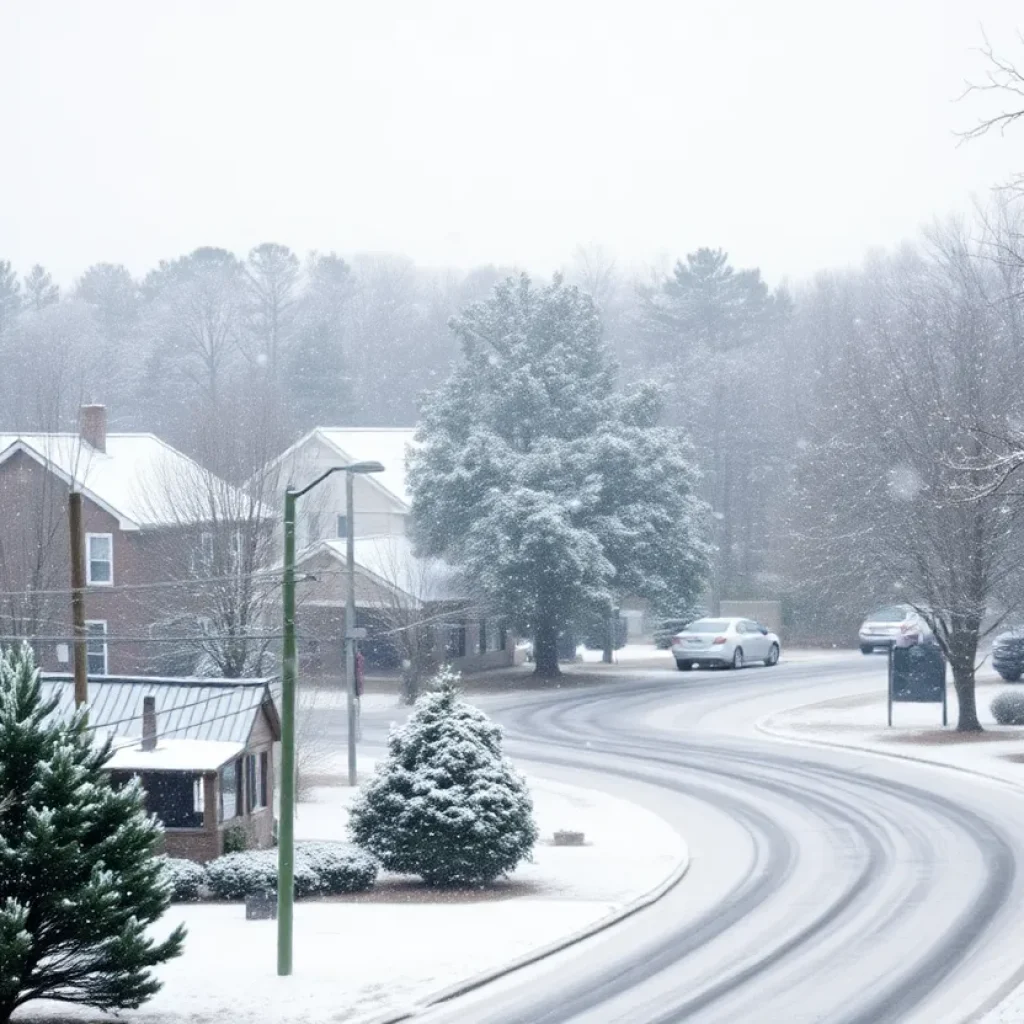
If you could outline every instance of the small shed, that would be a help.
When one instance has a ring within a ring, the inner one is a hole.
[[[270,679],[239,680],[132,677],[105,677],[89,679],[89,727],[112,741],[113,755],[109,767],[113,780],[123,782],[138,776],[145,792],[147,808],[163,822],[167,855],[205,862],[223,854],[226,832],[238,829],[247,848],[266,848],[273,843],[274,768],[273,745],[280,737],[280,723]],[[73,678],[67,675],[43,675],[44,697],[58,696],[58,714],[73,713]]]

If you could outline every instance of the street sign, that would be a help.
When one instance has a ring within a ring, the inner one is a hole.
[[[363,639],[367,636],[367,630],[363,627],[355,627],[346,635],[346,639],[356,640]]]
[[[888,724],[892,726],[892,707],[894,703],[942,703],[942,724],[947,725],[947,705],[946,662],[941,650],[936,644],[919,644],[908,647],[894,647],[890,649],[888,667]]]

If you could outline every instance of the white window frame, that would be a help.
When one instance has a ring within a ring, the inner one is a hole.
[[[86,649],[87,675],[92,676],[107,676],[109,672],[109,657],[107,637],[108,633],[108,625],[107,620],[86,620],[85,624],[87,635]],[[102,638],[102,648],[103,668],[101,672],[93,672],[89,666],[90,658],[98,656],[98,652],[88,649],[97,642]],[[90,635],[89,631],[92,626],[103,627],[101,636]]]
[[[86,581],[88,586],[112,586],[114,581],[113,537],[113,533],[86,533]],[[92,551],[93,540],[107,540],[109,555],[107,562],[109,569],[109,579],[103,580],[94,580],[92,570],[93,560]]]

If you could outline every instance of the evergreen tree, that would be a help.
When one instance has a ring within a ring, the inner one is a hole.
[[[355,842],[378,858],[387,870],[419,875],[433,885],[484,884],[509,871],[530,855],[537,838],[530,797],[524,780],[501,753],[501,729],[482,712],[461,700],[454,684],[457,678],[442,672],[440,690],[420,697],[408,722],[388,737],[388,755],[351,809],[350,828]]]
[[[0,260],[0,338],[9,327],[20,310],[21,301],[19,280],[9,261]]]
[[[26,303],[36,312],[59,301],[59,286],[53,283],[51,274],[40,265],[35,264],[25,279]]]
[[[148,970],[181,953],[185,930],[180,926],[160,944],[146,936],[146,928],[167,910],[170,894],[153,851],[160,827],[146,815],[137,784],[114,790],[104,769],[111,756],[110,744],[94,744],[83,714],[64,721],[54,715],[57,700],[44,701],[31,649],[26,646],[0,654],[0,1022],[7,1022],[18,1005],[42,998],[109,1009],[138,1007],[161,987]]]
[[[486,603],[534,639],[537,674],[558,675],[557,638],[583,611],[608,610],[618,596],[643,595],[660,607],[689,608],[701,589],[706,562],[704,507],[695,496],[689,448],[679,431],[658,426],[662,401],[650,384],[623,395],[615,390],[615,373],[602,341],[600,321],[590,298],[556,278],[551,286],[536,291],[525,275],[499,285],[488,301],[470,306],[453,324],[464,354],[449,383],[428,401],[410,464],[416,539],[422,554],[446,557],[476,582]]]
[[[307,287],[298,305],[296,335],[288,353],[286,378],[284,384],[288,392],[288,406],[299,429],[305,430],[317,425],[334,425],[344,423],[350,414],[351,385],[347,378],[346,325],[352,293],[352,277],[349,265],[334,253],[324,254],[312,253],[306,265]]]
[[[651,364],[682,387],[690,380],[700,380],[703,386],[691,390],[691,400],[677,411],[675,421],[688,428],[701,454],[702,492],[713,508],[715,553],[710,583],[713,610],[722,598],[756,596],[758,556],[771,531],[772,487],[782,476],[770,463],[777,448],[770,432],[779,361],[776,343],[789,315],[789,298],[782,292],[770,293],[757,268],[737,270],[730,265],[727,252],[702,247],[676,263],[673,272],[645,297],[640,319]]]

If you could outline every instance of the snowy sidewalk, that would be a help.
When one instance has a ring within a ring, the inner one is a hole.
[[[439,990],[492,970],[607,919],[668,880],[687,861],[686,845],[676,831],[656,815],[629,802],[594,791],[530,777],[541,838],[532,864],[525,864],[491,890],[446,893],[385,874],[374,891],[333,901],[299,901],[295,908],[295,971],[289,979],[275,976],[276,923],[246,921],[242,905],[174,905],[162,923],[161,933],[184,920],[189,930],[184,955],[158,971],[165,988],[141,1010],[119,1015],[123,1024],[253,1024],[263,1022],[360,1024],[404,1009]],[[299,839],[344,839],[348,808],[354,790],[324,786],[313,790],[308,801],[300,804],[295,830]],[[114,1021],[94,1012],[36,1003],[21,1010],[13,1021]],[[584,831],[588,844],[581,847],[554,847],[551,834],[557,829]]]

